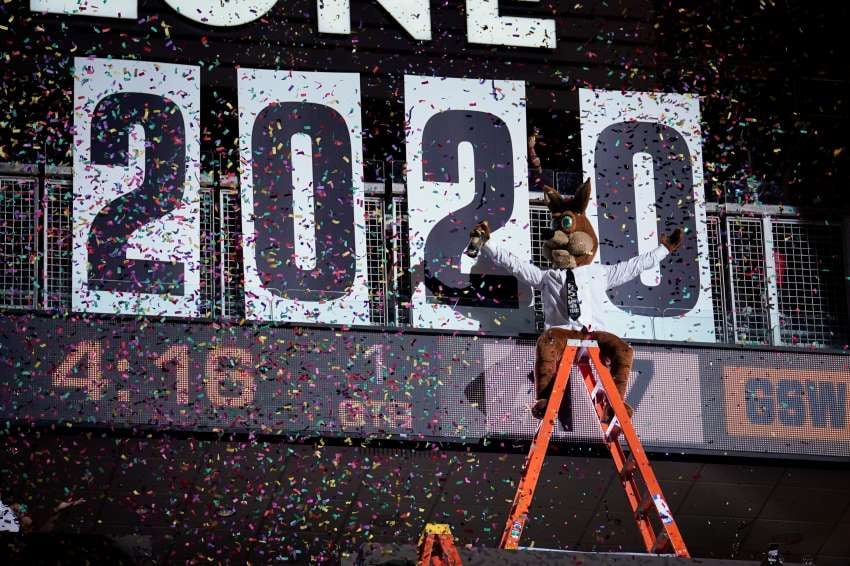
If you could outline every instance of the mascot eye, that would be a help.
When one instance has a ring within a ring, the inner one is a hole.
[[[572,216],[567,215],[560,218],[560,227],[565,230],[570,230],[574,224],[574,220]]]

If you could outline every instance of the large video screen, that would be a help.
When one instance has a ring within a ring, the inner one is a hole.
[[[203,324],[136,320],[60,319],[23,315],[0,318],[0,365],[5,377],[0,385],[0,417],[3,421],[201,430],[242,431],[282,435],[365,437],[478,443],[483,439],[531,439],[537,422],[531,415],[534,340],[472,336],[242,325],[212,326]],[[697,451],[775,456],[822,456],[844,458],[850,453],[849,372],[846,356],[774,351],[638,344],[627,399],[636,408],[634,424],[647,449],[659,451]],[[555,438],[567,442],[601,442],[601,432],[580,379],[571,379],[569,404],[561,412]]]

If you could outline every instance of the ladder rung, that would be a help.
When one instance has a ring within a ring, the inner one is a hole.
[[[652,548],[652,552],[658,554],[663,553],[664,550],[670,546],[670,541],[669,536],[666,530],[662,529],[661,533],[657,535],[656,540]]]
[[[634,514],[635,518],[639,520],[646,516],[648,510],[653,507],[653,498],[651,493],[647,493],[642,499],[639,505]]]
[[[632,477],[637,467],[633,454],[630,454],[620,472],[620,476],[624,481]]]
[[[608,442],[614,441],[621,431],[620,423],[618,417],[614,416],[608,425],[604,433],[605,439]]]
[[[591,392],[591,398],[593,402],[596,402],[597,397],[599,393],[604,391],[601,381],[602,380],[597,380],[595,385]]]

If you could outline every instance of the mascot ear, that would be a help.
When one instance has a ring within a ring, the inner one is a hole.
[[[576,213],[584,213],[589,203],[591,192],[591,186],[590,179],[587,179],[579,188],[573,198],[569,203],[569,208]]]
[[[552,211],[560,211],[564,206],[564,199],[555,189],[549,186],[544,186],[544,198],[548,208]]]

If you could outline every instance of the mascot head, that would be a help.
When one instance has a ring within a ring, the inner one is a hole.
[[[565,198],[550,187],[545,187],[545,196],[552,219],[551,228],[543,230],[543,256],[551,262],[555,268],[564,268],[568,269],[590,264],[598,250],[598,238],[585,212],[592,192],[589,178],[581,186],[572,199]]]

